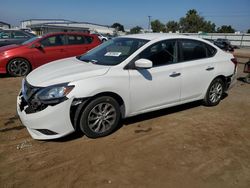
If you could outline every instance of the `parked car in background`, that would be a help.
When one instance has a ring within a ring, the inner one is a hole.
[[[214,40],[213,39],[203,38],[203,39],[208,41],[212,43],[213,44],[214,44]]]
[[[30,33],[34,34],[35,36],[35,32],[33,31],[29,28],[21,28],[20,30]]]
[[[99,39],[103,42],[107,41],[108,39],[109,41],[109,38],[103,35],[98,33],[97,36],[98,34]]]
[[[34,37],[35,35],[31,33],[20,30],[0,30],[0,47],[3,46],[9,45],[12,44],[20,44],[24,42],[25,41],[29,40],[29,39]]]
[[[219,38],[215,40],[214,43],[215,45],[222,49],[226,51],[234,51],[234,49],[229,40],[227,39],[221,38]]]
[[[218,105],[225,91],[235,83],[237,68],[237,62],[232,54],[223,51],[211,43],[201,39],[187,36],[160,34],[148,34],[129,35],[112,39],[83,55],[53,62],[43,66],[33,71],[23,80],[21,91],[17,98],[17,112],[22,122],[27,128],[33,139],[52,139],[61,137],[80,129],[87,136],[93,138],[105,136],[113,132],[118,126],[120,119],[193,101],[202,100],[206,106],[213,106]]]
[[[32,70],[42,65],[52,61],[73,56],[80,55],[86,52],[95,47],[101,43],[97,35],[93,35],[81,33],[60,32],[62,33],[54,33],[48,34],[42,37],[35,37],[25,42],[20,45],[11,45],[0,47],[0,73],[7,73],[13,76],[23,76],[28,74]]]

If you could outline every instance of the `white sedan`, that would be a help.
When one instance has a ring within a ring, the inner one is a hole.
[[[197,100],[202,100],[205,105],[210,106],[217,105],[228,88],[234,84],[237,67],[237,62],[232,54],[224,52],[214,45],[202,39],[179,35],[157,34],[140,34],[136,35],[129,35],[115,38],[106,42],[83,55],[55,61],[32,71],[23,81],[21,91],[17,99],[17,111],[22,122],[34,139],[52,139],[64,136],[77,130],[83,132],[87,137],[94,138],[105,136],[113,132],[118,126],[120,119]]]

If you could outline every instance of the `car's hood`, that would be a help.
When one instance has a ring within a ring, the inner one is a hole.
[[[11,50],[17,48],[21,46],[19,43],[19,45],[15,44],[10,44],[12,45],[8,45],[0,47],[0,53],[3,52],[8,51],[6,50]]]
[[[34,86],[46,87],[47,86],[79,80],[102,75],[106,73],[109,70],[110,66],[95,65],[95,64],[84,62],[79,60],[75,57],[70,57],[72,58],[68,58],[55,61],[42,66],[36,69],[29,74],[27,75],[26,79],[28,83]]]

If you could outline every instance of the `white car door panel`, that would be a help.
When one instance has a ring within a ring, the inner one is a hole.
[[[140,111],[144,111],[158,106],[162,106],[180,101],[180,96],[181,74],[181,64],[173,64],[171,65],[167,65],[156,67],[149,69],[133,70],[129,70],[130,80],[130,87],[131,111],[135,113]]]
[[[189,99],[202,97],[202,95],[207,88],[209,83],[210,83],[214,76],[214,63],[209,60],[206,58],[204,59],[196,60],[182,63],[182,73],[181,94],[181,100],[187,100]]]
[[[212,57],[208,58],[208,56],[211,56],[210,52],[206,44],[196,40],[183,39],[179,41],[181,58],[182,63],[182,71],[181,94],[181,101],[189,101],[193,99],[201,99],[206,91],[211,81],[214,77],[215,67],[215,63]]]

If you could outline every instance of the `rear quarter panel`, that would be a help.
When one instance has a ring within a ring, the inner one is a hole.
[[[216,55],[215,72],[215,77],[222,75],[222,76],[226,76],[226,77],[234,74],[234,67],[235,67],[234,63],[230,60],[235,57],[231,54],[231,53],[220,50],[221,51],[218,51]]]

